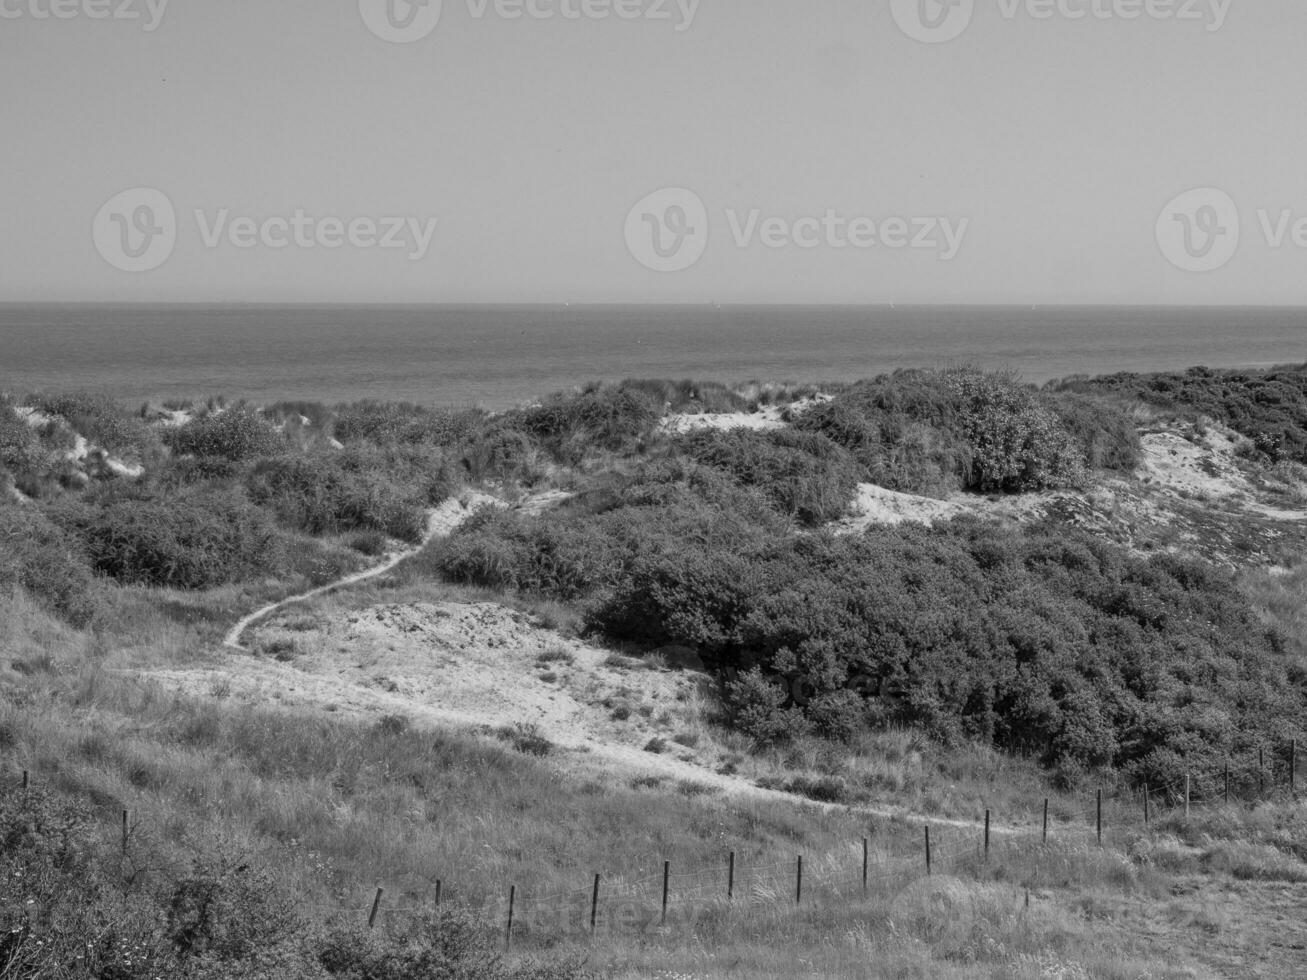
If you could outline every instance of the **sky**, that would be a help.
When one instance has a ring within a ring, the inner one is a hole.
[[[1307,5],[1298,0],[434,0],[413,7],[403,0],[0,0],[0,301],[534,303],[1307,304],[1307,126],[1302,126]]]

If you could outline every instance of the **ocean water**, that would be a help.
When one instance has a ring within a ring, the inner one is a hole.
[[[333,401],[369,398],[502,408],[593,380],[662,377],[737,382],[751,380],[846,381],[904,367],[932,367],[963,362],[1014,370],[1035,383],[1074,374],[1179,369],[1191,366],[1246,367],[1307,362],[1307,310],[1258,308],[742,307],[692,307],[118,306],[0,305],[0,391],[75,390],[106,392],[128,401],[221,394],[258,401],[289,399]]]

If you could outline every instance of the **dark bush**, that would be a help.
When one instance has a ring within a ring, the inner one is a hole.
[[[66,504],[50,512],[57,523],[79,538],[93,568],[123,583],[192,589],[205,588],[276,571],[285,560],[278,533],[270,518],[252,505],[237,489],[201,486],[173,491],[157,496],[147,489],[131,495]]]
[[[860,475],[859,467],[846,451],[821,434],[788,430],[761,432],[746,429],[727,431],[707,429],[682,437],[676,444],[677,449],[699,464],[727,473],[744,486],[756,488],[776,505],[779,511],[809,526],[816,526],[839,518],[845,513],[853,499]]]
[[[243,407],[237,407],[198,416],[167,435],[167,442],[176,454],[200,457],[214,457],[233,462],[242,462],[276,453],[285,446],[285,438],[269,421],[253,410]]]
[[[22,587],[45,606],[74,625],[81,626],[89,622],[96,609],[95,591],[96,587],[87,557],[78,540],[54,524],[35,507],[0,503],[0,591],[11,592],[16,588]]]
[[[93,445],[98,446],[116,455],[134,457],[139,460],[150,457],[158,445],[158,439],[137,413],[133,413],[107,396],[84,393],[72,393],[56,395],[34,395],[29,400],[30,404],[46,414],[62,418],[73,431],[83,436]]]
[[[423,503],[413,491],[398,487],[384,474],[372,469],[348,470],[339,457],[325,455],[295,455],[266,459],[258,463],[247,477],[246,484],[252,502],[273,511],[290,526],[315,534],[336,534],[353,531],[372,530],[410,541],[421,540],[425,522]]]

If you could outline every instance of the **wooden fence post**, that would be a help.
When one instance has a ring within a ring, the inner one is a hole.
[[[1150,796],[1148,784],[1144,783],[1144,820],[1146,829],[1150,824]]]
[[[735,852],[731,851],[729,856],[728,873],[728,899],[733,899],[735,871]]]
[[[1291,794],[1296,794],[1296,738],[1291,742],[1290,757],[1290,788]]]
[[[1046,797],[1044,801],[1043,812],[1043,829],[1042,840],[1045,845],[1048,840],[1049,816],[1049,801]]]
[[[990,851],[990,834],[991,812],[988,808],[985,812],[984,837],[984,860],[988,863]]]
[[[29,786],[29,772],[26,770],[22,770],[22,789],[25,796],[28,792]]]
[[[121,847],[123,856],[127,855],[129,832],[129,817],[128,810],[124,809],[122,812]]]
[[[1101,848],[1103,839],[1102,802],[1102,790],[1100,786],[1097,792],[1096,821],[1098,846]]]
[[[1186,772],[1185,781],[1185,793],[1184,797],[1185,817],[1187,820],[1190,815],[1191,793],[1191,774]]]
[[[802,892],[803,868],[803,859],[801,854],[797,860],[796,883],[796,906],[801,904]]]
[[[669,890],[670,861],[665,861],[663,878],[662,899],[661,924],[665,926],[668,906]]]
[[[928,825],[925,828],[925,847],[926,867],[928,876],[932,874],[932,860],[930,836],[930,829]]]
[[[368,920],[368,928],[372,929],[375,924],[383,894],[383,889],[379,887],[376,891],[369,915]]]
[[[600,874],[595,874],[593,887],[590,923],[591,934],[594,935],[596,930],[597,918],[597,910],[599,897],[600,881]]]
[[[1264,781],[1264,749],[1259,746],[1258,753],[1258,790],[1259,798],[1263,796],[1265,792]]]
[[[505,938],[505,948],[510,949],[511,945],[515,900],[515,892],[516,890],[515,885],[510,887],[510,891]]]
[[[868,889],[868,874],[869,852],[869,845],[868,838],[864,837],[862,843],[862,888],[865,894]]]
[[[435,905],[438,909],[441,905],[442,889],[442,880],[437,879],[435,886]]]

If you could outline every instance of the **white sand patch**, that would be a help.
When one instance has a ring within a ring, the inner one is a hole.
[[[831,400],[831,396],[820,395],[784,406],[776,405],[761,408],[756,412],[685,414],[672,415],[663,420],[659,431],[673,435],[708,429],[727,431],[741,429],[764,431],[786,428],[785,414],[796,415]]]
[[[932,525],[938,521],[947,521],[963,515],[976,513],[976,509],[969,504],[940,500],[896,492],[871,484],[861,484],[858,489],[850,516],[834,524],[832,529],[839,534],[857,533],[875,525],[895,525],[910,522]]]
[[[1142,456],[1138,477],[1141,481],[1169,493],[1199,500],[1252,496],[1252,486],[1243,472],[1236,454],[1237,445],[1230,437],[1214,428],[1210,428],[1201,436],[1181,431],[1168,431],[1145,434],[1141,440]]]

